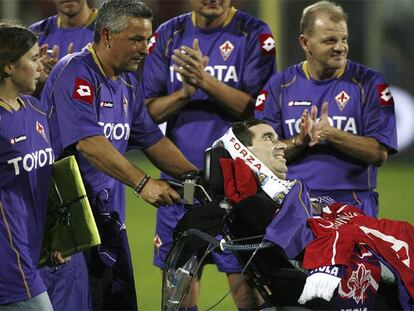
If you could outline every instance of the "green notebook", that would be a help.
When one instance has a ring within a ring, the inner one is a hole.
[[[53,168],[53,175],[49,197],[45,232],[39,264],[39,267],[45,266],[51,250],[60,251],[64,258],[78,252],[88,249],[101,243],[99,234],[86,193],[77,162],[74,156],[69,156],[54,163]]]

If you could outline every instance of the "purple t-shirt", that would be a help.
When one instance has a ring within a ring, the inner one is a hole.
[[[50,49],[52,49],[54,45],[58,45],[60,49],[59,55],[59,59],[67,54],[67,48],[70,43],[74,43],[74,52],[81,51],[82,48],[93,41],[95,20],[97,15],[96,9],[85,26],[70,28],[64,28],[60,26],[59,18],[56,15],[37,22],[33,24],[28,28],[37,34],[39,46],[47,43]]]
[[[107,78],[100,64],[92,47],[91,46],[81,52],[69,55],[60,60],[51,73],[44,88],[42,96],[42,102],[51,112],[49,120],[52,138],[52,145],[57,156],[61,155],[64,149],[76,155],[88,195],[93,205],[98,194],[104,192],[106,196],[106,202],[110,202],[101,213],[117,212],[122,222],[125,220],[125,197],[123,184],[92,166],[74,147],[77,142],[88,137],[100,135],[105,136],[120,153],[124,154],[129,149],[146,149],[159,141],[163,136],[157,125],[153,121],[147,111],[143,97],[142,90],[133,73],[123,72],[116,82]]]
[[[320,113],[323,102],[329,102],[328,111],[330,125],[352,134],[374,138],[388,149],[391,154],[397,152],[396,123],[395,119],[394,102],[388,85],[380,74],[365,66],[356,63],[349,60],[343,72],[335,78],[324,81],[319,81],[309,78],[305,63],[300,63],[274,75],[268,82],[258,97],[256,104],[256,117],[268,121],[283,140],[299,134],[300,117],[306,107],[310,112],[311,105],[316,105]],[[325,142],[311,148],[307,148],[295,159],[289,165],[288,178],[302,177],[312,191],[347,190],[357,190],[362,191],[375,189],[377,171],[375,167],[347,156]]]
[[[43,238],[48,194],[51,176],[51,168],[54,161],[54,155],[51,148],[47,116],[39,107],[38,99],[28,96],[21,96],[20,100],[25,105],[18,111],[12,111],[5,105],[0,102],[0,247],[1,251],[0,262],[0,305],[22,301],[38,295],[46,290],[38,272],[37,267]]]
[[[205,70],[221,81],[232,87],[255,96],[275,71],[275,44],[270,29],[266,24],[247,14],[231,8],[229,16],[224,25],[211,30],[205,30],[195,26],[194,13],[188,13],[174,18],[161,25],[154,34],[153,41],[150,47],[150,55],[146,58],[143,81],[145,97],[150,98],[168,95],[182,88],[181,77],[173,69],[174,62],[170,59],[174,50],[184,45],[191,47],[194,39],[198,38],[201,52],[210,58]],[[192,163],[199,167],[203,167],[204,151],[219,137],[223,135],[235,118],[217,105],[214,100],[201,90],[197,90],[189,103],[175,116],[168,120],[166,134]]]

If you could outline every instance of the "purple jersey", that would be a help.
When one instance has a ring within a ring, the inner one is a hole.
[[[29,96],[23,96],[19,98],[22,106],[19,111],[12,111],[0,101],[0,247],[1,251],[0,264],[0,305],[23,301],[38,295],[46,290],[37,270],[44,230],[48,193],[51,176],[51,168],[54,161],[54,155],[50,145],[49,131],[46,114],[41,111],[37,99]]]
[[[198,38],[201,52],[210,58],[205,70],[221,81],[232,87],[256,96],[260,89],[275,71],[275,44],[269,27],[264,23],[245,13],[231,7],[229,15],[223,26],[210,30],[205,30],[195,26],[195,14],[188,13],[174,18],[161,25],[155,33],[149,55],[146,60],[143,80],[145,97],[150,98],[168,95],[182,88],[181,77],[173,69],[174,62],[170,59],[174,50],[184,45],[192,47],[193,39]],[[175,116],[168,120],[166,134],[192,163],[199,167],[203,166],[204,151],[219,137],[224,134],[228,128],[236,119],[216,104],[213,99],[201,90],[197,90],[190,102]]]
[[[293,66],[273,76],[258,97],[256,104],[256,117],[268,121],[282,139],[287,139],[298,134],[301,115],[306,107],[310,111],[311,105],[317,105],[319,112],[323,103],[328,101],[329,105],[328,111],[329,121],[332,126],[352,134],[374,138],[392,153],[397,151],[396,125],[393,99],[388,85],[380,74],[367,67],[349,60],[343,71],[335,78],[324,81],[317,81],[310,78],[307,68],[306,62]],[[376,167],[354,159],[344,154],[328,144],[322,143],[311,148],[307,148],[293,161],[289,165],[288,178],[302,177],[312,191],[347,190],[365,191],[372,190],[376,187],[376,179],[377,171]]]
[[[125,197],[123,184],[92,166],[86,158],[76,152],[74,146],[79,141],[91,136],[104,135],[121,154],[125,154],[127,148],[138,149],[145,149],[153,145],[163,137],[161,132],[148,113],[143,99],[142,90],[133,73],[124,73],[115,81],[107,78],[91,46],[81,52],[69,55],[59,61],[52,71],[43,90],[42,101],[51,111],[50,122],[52,137],[52,144],[57,156],[66,148],[76,154],[87,192],[92,204],[94,204],[97,194],[105,191],[107,206],[105,211],[100,210],[94,212],[105,213],[117,212],[121,221],[125,221]]]
[[[58,45],[60,49],[59,59],[66,55],[68,45],[73,42],[74,46],[74,52],[79,51],[89,43],[93,41],[95,20],[97,15],[97,10],[94,10],[86,25],[80,27],[66,28],[61,27],[60,18],[56,15],[37,22],[33,24],[28,28],[37,34],[39,46],[44,44],[48,44],[49,48],[52,49],[54,45]]]

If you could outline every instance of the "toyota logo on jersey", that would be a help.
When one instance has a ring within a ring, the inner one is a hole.
[[[73,99],[77,99],[87,103],[89,104],[93,104],[94,90],[92,86],[89,82],[85,80],[80,78],[76,78],[75,83],[74,90],[72,96]]]
[[[275,41],[273,38],[272,34],[261,34],[260,33],[259,38],[260,47],[262,54],[268,55],[271,54],[275,54]]]
[[[391,91],[389,85],[385,83],[386,84],[381,84],[377,85],[377,94],[379,98],[379,102],[381,106],[386,106],[393,105],[394,103],[393,97],[391,93]]]
[[[262,111],[264,110],[265,102],[267,98],[268,94],[268,91],[264,90],[261,90],[256,100],[255,109],[257,111]]]

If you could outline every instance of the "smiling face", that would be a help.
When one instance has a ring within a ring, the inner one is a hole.
[[[287,168],[286,164],[286,160],[284,156],[284,151],[286,148],[286,144],[285,144],[279,140],[277,135],[273,128],[269,125],[265,124],[259,124],[253,126],[249,128],[250,132],[254,134],[252,138],[252,145],[248,149],[264,163],[275,175],[281,179],[286,179]]]
[[[141,62],[148,53],[148,41],[152,34],[152,24],[151,19],[127,17],[127,27],[122,31],[118,33],[111,33],[108,42],[110,46],[110,53],[113,69],[115,72],[128,71],[136,71],[140,62]]]
[[[39,57],[39,47],[37,42],[33,47],[22,56],[16,62],[11,65],[11,70],[9,75],[10,79],[14,86],[19,92],[28,93],[34,92],[36,88],[36,85],[40,76],[40,72],[42,71],[42,68]]]
[[[193,10],[197,13],[205,17],[211,18],[214,17],[216,18],[222,16],[229,9],[230,5],[230,0],[192,0],[191,3]]]
[[[346,63],[349,48],[348,45],[348,30],[346,20],[341,20],[336,22],[331,19],[329,15],[325,13],[321,13],[315,20],[312,30],[301,35],[300,40],[301,45],[305,52],[309,65],[313,67],[314,71],[339,71]]]
[[[86,5],[87,5],[86,0],[54,0],[58,13],[64,15],[71,17],[78,15]]]

